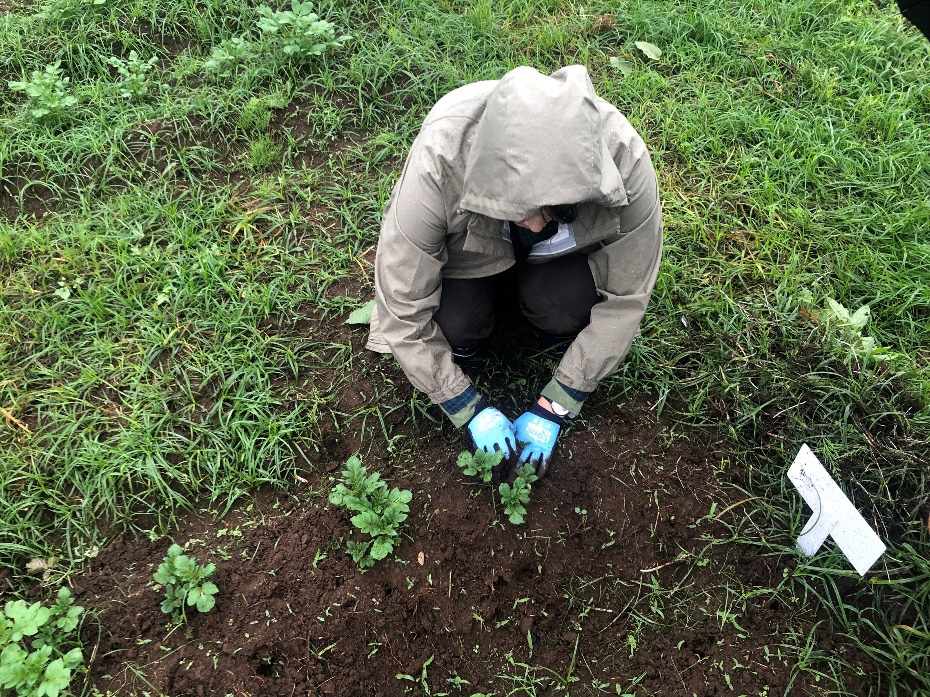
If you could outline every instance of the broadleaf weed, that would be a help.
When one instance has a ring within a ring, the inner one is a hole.
[[[60,61],[47,65],[44,71],[33,71],[31,79],[27,81],[11,81],[7,83],[10,89],[24,92],[27,97],[26,108],[33,120],[41,120],[51,116],[57,116],[66,108],[74,105],[78,101],[76,97],[68,93],[70,78],[61,76]]]
[[[255,59],[260,55],[261,49],[260,45],[251,41],[245,36],[223,40],[220,45],[213,48],[210,58],[203,63],[203,67],[207,72],[214,73],[219,77],[224,78],[230,77],[238,65],[247,63]]]
[[[538,478],[532,465],[526,463],[518,471],[518,475],[512,485],[503,482],[498,489],[505,508],[504,512],[512,524],[523,524],[527,512],[524,504],[529,504],[531,486]]]
[[[465,475],[478,477],[485,484],[490,484],[493,477],[493,469],[503,460],[503,453],[500,451],[489,453],[480,448],[473,453],[467,451],[461,452],[457,459],[457,465],[462,468]]]
[[[185,606],[195,606],[199,612],[209,612],[215,605],[215,596],[218,592],[217,585],[207,580],[215,570],[215,565],[211,563],[201,566],[192,558],[182,554],[183,549],[180,545],[174,544],[169,548],[167,555],[153,576],[154,582],[165,587],[165,596],[161,606],[162,613],[174,615],[178,621],[187,621]]]
[[[329,498],[331,503],[356,513],[350,520],[357,529],[373,538],[368,541],[351,541],[347,543],[347,551],[361,569],[370,568],[375,561],[383,559],[391,553],[399,542],[401,524],[407,517],[412,496],[410,490],[390,489],[377,472],[369,475],[357,456],[352,456],[347,462],[340,481],[334,487]]]
[[[126,60],[116,57],[112,57],[107,61],[115,67],[122,80],[115,84],[121,97],[129,99],[138,99],[146,95],[148,91],[148,79],[147,75],[157,62],[157,57],[153,57],[145,61],[140,58],[137,52],[133,50],[129,54]]]
[[[274,11],[266,5],[259,6],[258,11],[261,17],[258,22],[259,27],[265,35],[267,41],[276,46],[287,56],[303,60],[321,55],[330,49],[340,48],[352,37],[348,35],[336,37],[334,25],[312,12],[312,3],[308,1],[292,0],[291,10]]]
[[[79,623],[83,608],[75,605],[67,588],[61,588],[54,605],[46,607],[39,603],[27,604],[24,600],[8,601],[0,618],[0,687],[3,693],[23,697],[56,697],[63,694],[70,694],[67,689],[73,675],[81,665],[83,656],[77,637],[73,635]]]
[[[352,37],[348,35],[336,36],[335,26],[312,11],[312,3],[292,0],[290,10],[273,10],[266,5],[258,6],[257,11],[260,16],[256,23],[261,37],[253,42],[248,34],[224,40],[212,50],[211,57],[202,64],[205,70],[220,77],[230,77],[239,65],[252,65],[260,56],[273,65],[282,56],[287,59],[305,61],[341,47]]]
[[[892,360],[900,357],[900,355],[878,344],[874,337],[862,334],[871,317],[871,311],[869,305],[863,305],[854,312],[850,312],[845,306],[831,297],[826,298],[827,307],[816,314],[826,323],[827,332],[833,334],[837,345],[834,350],[841,353],[843,348],[851,355],[864,360],[870,359],[876,362],[883,362]]]
[[[54,22],[65,21],[84,17],[98,9],[105,9],[106,0],[53,0],[41,6],[40,10],[34,17]]]

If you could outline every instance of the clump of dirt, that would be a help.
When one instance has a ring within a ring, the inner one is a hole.
[[[439,437],[412,444],[403,456],[363,455],[366,466],[414,493],[405,536],[395,556],[362,574],[344,552],[344,541],[354,535],[347,516],[325,498],[347,453],[360,445],[345,433],[334,454],[322,449],[292,494],[266,490],[218,522],[191,517],[173,537],[201,562],[216,562],[217,608],[176,629],[159,610],[161,593],[151,576],[172,541],[120,536],[104,549],[86,572],[72,580],[77,601],[96,612],[97,623],[85,625],[83,640],[94,649],[88,679],[103,693],[122,694],[156,690],[175,697],[215,695],[370,695],[508,693],[522,685],[529,694],[547,694],[560,684],[579,694],[619,692],[672,695],[785,694],[792,682],[791,658],[779,650],[780,636],[797,622],[791,607],[740,595],[740,577],[772,575],[771,562],[730,546],[726,561],[707,547],[721,531],[709,513],[712,501],[728,502],[716,479],[719,456],[700,433],[682,433],[642,405],[600,406],[596,415],[563,439],[552,474],[534,486],[526,524],[509,525],[492,490],[466,482],[454,462],[462,446]],[[789,690],[807,694],[802,675]]]

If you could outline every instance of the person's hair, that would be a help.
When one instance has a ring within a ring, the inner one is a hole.
[[[561,223],[572,223],[576,218],[576,204],[558,204],[560,205],[545,206],[544,210],[549,217]]]

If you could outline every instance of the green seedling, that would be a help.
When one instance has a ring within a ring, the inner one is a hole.
[[[11,81],[7,83],[11,90],[25,92],[27,98],[26,109],[34,120],[41,120],[47,117],[58,115],[65,109],[76,104],[78,100],[75,96],[68,94],[70,78],[61,76],[60,61],[47,65],[44,71],[33,71],[30,81]]]
[[[128,99],[139,99],[148,93],[148,81],[147,74],[157,62],[157,57],[153,57],[147,60],[142,60],[134,49],[129,54],[126,60],[116,57],[111,57],[108,61],[110,65],[114,66],[122,79],[116,86],[121,97]]]
[[[195,559],[182,554],[182,547],[174,543],[169,549],[166,557],[153,576],[154,581],[165,587],[165,597],[161,605],[162,613],[172,614],[180,621],[187,621],[185,606],[195,606],[199,612],[209,612],[215,605],[215,596],[218,592],[217,585],[207,580],[215,570],[215,565],[211,563],[204,566],[198,565]]]
[[[268,104],[263,99],[252,97],[245,105],[238,120],[237,125],[245,131],[252,133],[262,133],[268,128],[273,114]]]
[[[526,463],[518,471],[518,475],[512,485],[503,482],[498,489],[507,514],[511,523],[516,525],[524,523],[526,512],[525,504],[529,503],[531,486],[538,478],[532,465]]]
[[[853,312],[831,297],[826,298],[827,307],[817,313],[821,320],[825,322],[827,328],[832,331],[836,341],[835,352],[842,354],[843,352],[861,359],[870,359],[877,362],[889,361],[901,356],[886,347],[880,346],[874,338],[863,333],[871,317],[871,311],[869,305],[863,305]],[[806,297],[810,297],[809,291]]]
[[[465,451],[460,454],[457,459],[457,465],[462,468],[465,475],[479,477],[483,483],[487,484],[491,483],[493,468],[497,466],[503,459],[503,454],[500,450],[489,454],[481,448],[472,453]]]
[[[83,662],[82,651],[74,634],[84,608],[74,605],[69,590],[62,587],[53,606],[45,607],[38,603],[28,604],[22,600],[7,602],[0,622],[0,693],[20,697],[56,697],[70,693],[67,689],[73,674]]]
[[[285,55],[299,59],[306,59],[321,55],[330,49],[340,48],[352,37],[348,35],[336,37],[334,25],[312,12],[312,2],[291,1],[291,10],[274,11],[266,5],[258,6],[258,12],[261,16],[257,24],[270,42],[279,44],[281,50]]]
[[[413,496],[409,490],[390,489],[377,472],[369,475],[358,457],[353,456],[347,462],[341,478],[332,491],[329,498],[330,502],[357,514],[350,518],[354,526],[373,539],[365,541],[351,541],[347,543],[347,551],[361,569],[369,568],[392,552],[399,541],[401,523],[406,519],[409,512],[408,504]]]
[[[203,62],[203,69],[209,73],[214,73],[217,77],[226,78],[230,77],[237,66],[247,64],[257,58],[260,53],[260,46],[248,40],[247,36],[242,36],[223,40],[219,45],[213,48],[210,58]]]
[[[44,4],[34,17],[54,22],[75,19],[81,17],[86,18],[98,9],[105,10],[106,0],[52,0],[51,2]]]

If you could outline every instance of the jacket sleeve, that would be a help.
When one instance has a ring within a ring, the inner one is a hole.
[[[592,308],[590,323],[573,341],[559,365],[552,380],[541,393],[577,414],[583,404],[563,388],[583,392],[591,392],[602,379],[613,373],[626,356],[637,334],[657,277],[661,259],[662,243],[662,217],[656,178],[651,162],[647,159],[639,164],[647,170],[636,175],[649,177],[635,205],[630,206],[633,217],[621,216],[621,228],[611,241],[589,255],[588,260],[601,301]]]
[[[440,404],[461,395],[472,383],[454,362],[450,348],[438,325],[432,319],[440,301],[443,267],[447,259],[446,237],[447,223],[441,187],[439,166],[418,138],[414,143],[401,176],[384,211],[375,264],[375,284],[378,318],[383,337],[414,387],[424,392],[435,403]]]

